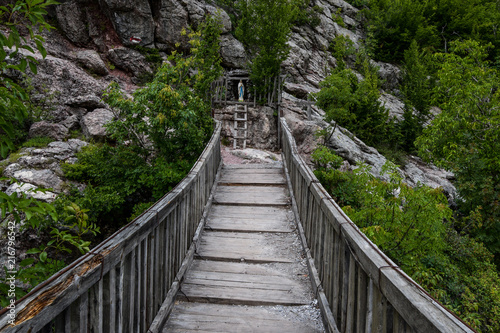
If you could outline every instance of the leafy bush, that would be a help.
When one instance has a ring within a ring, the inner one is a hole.
[[[52,138],[48,137],[35,137],[33,138],[32,138],[22,144],[22,147],[34,147],[41,148],[45,147],[50,143],[54,141]]]
[[[424,186],[412,188],[404,184],[394,165],[388,163],[383,170],[390,175],[390,181],[382,181],[374,178],[369,172],[369,166],[361,165],[353,172],[343,172],[337,169],[341,162],[339,158],[325,147],[320,147],[312,154],[316,167],[315,174],[325,188],[361,230],[408,274],[429,292],[433,296],[480,332],[498,332],[500,328],[499,316],[500,312],[500,279],[493,261],[493,256],[483,245],[467,235],[457,233],[453,227],[452,210],[448,208],[447,201],[440,189],[434,189]]]
[[[363,10],[368,19],[368,35],[373,39],[372,46],[377,59],[388,62],[399,62],[403,59],[404,51],[409,48],[410,44],[414,40],[425,49],[430,50],[447,52],[451,41],[462,39],[474,39],[483,43],[492,43],[495,47],[488,56],[489,60],[494,60],[500,55],[498,48],[500,41],[497,35],[498,23],[500,19],[500,9],[497,0],[474,0],[470,1],[454,0],[439,1],[435,0],[418,1],[406,0],[368,0],[368,9]]]
[[[296,19],[298,6],[292,0],[257,0],[255,1],[242,1],[238,3],[241,16],[235,32],[237,37],[242,41],[253,56],[251,67],[251,79],[258,89],[262,91],[266,91],[265,79],[279,74],[281,63],[287,58],[289,51],[288,38],[291,31],[292,23]]]
[[[337,68],[341,69],[345,69],[346,65],[345,60],[349,57],[356,54],[356,50],[354,44],[350,38],[344,35],[337,35],[332,41],[329,46],[329,50],[330,50],[337,61]]]
[[[371,43],[374,47],[373,51],[377,59],[388,62],[402,61],[404,50],[408,49],[413,40],[417,41],[420,45],[424,45],[432,47],[438,45],[439,41],[438,35],[435,27],[431,23],[430,16],[427,15],[427,1],[400,0],[370,0],[369,5],[370,9],[366,13],[369,19],[368,26],[369,35],[374,39],[374,43]]]
[[[311,0],[297,0],[296,5],[298,8],[296,17],[293,22],[296,26],[308,25],[314,28],[318,26],[321,22],[320,16],[323,12],[323,8],[317,5],[311,6]]]
[[[77,155],[79,163],[63,165],[63,169],[67,178],[87,183],[86,187],[82,194],[75,193],[71,200],[88,211],[89,220],[102,226],[105,220],[106,224],[120,225],[129,220],[131,215],[140,215],[138,209],[156,201],[182,180],[203,150],[213,131],[210,106],[204,100],[207,84],[220,74],[220,66],[218,37],[221,27],[219,19],[215,17],[209,17],[205,23],[199,25],[200,33],[191,32],[191,53],[188,58],[174,52],[168,59],[175,65],[166,63],[159,67],[152,81],[133,93],[133,99],[125,97],[116,83],[111,84],[104,95],[104,99],[113,109],[117,120],[107,125],[108,132],[116,144],[88,145]]]
[[[47,14],[46,9],[47,7],[56,3],[52,0],[39,1],[35,0],[28,1],[18,1],[0,7],[0,17],[5,30],[0,31],[0,74],[0,118],[0,156],[5,158],[10,150],[14,150],[15,146],[12,140],[20,136],[15,131],[12,120],[14,120],[21,124],[27,116],[27,110],[24,103],[28,98],[26,91],[18,84],[5,75],[4,71],[9,70],[13,70],[25,73],[29,67],[32,72],[36,74],[37,70],[37,60],[32,56],[19,56],[18,49],[25,49],[34,53],[34,51],[28,44],[26,38],[18,31],[21,27],[25,28],[29,34],[29,38],[33,40],[41,54],[45,57],[47,53],[43,45],[44,38],[34,32],[35,26],[40,30],[53,28],[45,21],[43,15]],[[7,58],[12,59],[16,57],[20,58],[17,63],[7,62]],[[13,49],[15,51],[8,55],[4,47]],[[8,35],[4,35],[5,31]]]
[[[378,89],[378,79],[376,70],[369,65],[368,61],[365,61],[363,66],[365,78],[360,81],[352,69],[335,69],[332,74],[320,83],[321,91],[316,95],[317,99],[317,105],[325,111],[324,119],[329,123],[334,131],[337,124],[346,128],[351,131],[368,145],[372,145],[378,142],[386,142],[392,134],[389,130],[391,129],[388,112],[381,104],[378,100],[380,93]]]
[[[500,230],[500,209],[498,203],[500,199],[500,176],[498,172],[500,164],[498,132],[500,115],[500,96],[498,72],[487,65],[487,46],[483,46],[475,41],[451,42],[451,53],[434,55],[440,66],[437,74],[438,84],[434,90],[434,102],[443,110],[423,132],[416,142],[420,155],[438,165],[454,172],[456,179],[455,183],[460,194],[459,206],[462,213],[467,216],[472,226],[471,232],[479,237],[493,253],[500,254],[500,241],[497,235]],[[497,264],[500,264],[500,260],[497,256]]]

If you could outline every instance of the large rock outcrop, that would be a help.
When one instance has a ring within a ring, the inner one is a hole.
[[[68,191],[71,185],[80,186],[81,185],[67,181],[64,177],[60,164],[65,162],[72,163],[76,162],[75,154],[83,147],[87,145],[87,143],[78,139],[70,139],[66,142],[60,141],[50,142],[46,148],[24,148],[18,153],[19,157],[15,162],[6,166],[2,176],[11,178],[15,178],[18,182],[12,184],[7,181],[0,181],[0,189],[7,194],[18,193],[24,193],[28,196],[50,202],[56,198],[57,194]],[[38,189],[50,189],[49,191],[39,192]]]
[[[275,150],[278,148],[277,143],[277,118],[274,109],[264,106],[253,107],[249,105],[247,115],[247,145],[257,149]],[[223,108],[215,110],[215,118],[222,121],[222,135],[229,138],[233,138],[234,118],[234,114],[236,105],[230,105]]]
[[[179,47],[187,48],[188,37],[182,34],[183,29],[196,26],[207,16],[220,12],[223,25],[223,34],[221,38],[223,65],[229,68],[244,68],[249,60],[243,46],[231,33],[231,22],[227,13],[201,0],[70,0],[57,7],[54,14],[68,40],[62,40],[57,32],[49,32],[47,40],[48,57],[44,60],[38,53],[34,57],[40,62],[38,79],[32,81],[36,92],[33,100],[43,103],[48,97],[54,106],[45,122],[33,125],[32,136],[48,135],[58,139],[66,138],[69,131],[83,127],[88,137],[102,138],[103,124],[111,119],[107,106],[101,99],[103,90],[112,80],[117,81],[129,92],[136,88],[130,78],[152,73],[142,54],[128,47],[135,45],[154,47],[166,51]],[[290,53],[283,65],[283,70],[287,75],[282,110],[305,157],[318,145],[315,132],[326,125],[322,119],[323,111],[314,106],[311,120],[306,120],[305,109],[296,101],[306,99],[308,94],[318,91],[320,83],[338,63],[329,50],[330,44],[336,36],[343,35],[351,39],[355,48],[359,48],[364,37],[358,17],[358,10],[343,0],[316,0],[314,4],[322,8],[317,27],[306,26],[295,27],[289,39]],[[381,167],[387,160],[373,148],[366,145],[346,130],[339,127],[327,144],[353,166],[360,161],[370,164],[375,175],[380,176]],[[276,147],[276,118],[272,109],[265,108],[257,110],[249,109],[249,140],[256,148],[271,149]],[[450,181],[450,174],[411,158],[401,170],[410,184],[423,183],[434,187],[440,186],[453,196],[454,189]],[[405,107],[398,97],[397,87],[401,77],[400,70],[394,65],[372,62],[378,67],[384,90],[380,100],[394,117],[401,119]],[[217,112],[217,116],[223,120],[226,134],[230,136],[232,112],[230,107]],[[91,134],[88,125],[90,117],[97,126],[96,134]],[[83,45],[94,50],[82,49]]]

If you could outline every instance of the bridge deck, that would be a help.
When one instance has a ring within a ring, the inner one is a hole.
[[[302,253],[302,247],[295,230],[293,213],[290,208],[290,199],[282,167],[257,165],[224,166],[214,199],[195,259],[186,274],[173,310],[163,332],[192,332],[197,331],[222,332],[323,332],[319,310],[315,307],[307,269]]]

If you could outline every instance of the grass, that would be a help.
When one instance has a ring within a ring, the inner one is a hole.
[[[35,137],[28,140],[21,145],[21,147],[30,148],[30,147],[41,148],[45,147],[50,143],[54,141],[52,138],[46,137]]]

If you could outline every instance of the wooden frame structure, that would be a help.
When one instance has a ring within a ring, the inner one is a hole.
[[[284,160],[294,196],[295,209],[300,221],[299,226],[305,236],[308,247],[305,252],[310,259],[309,269],[313,278],[313,289],[317,293],[326,327],[332,332],[419,332],[423,333],[440,332],[475,332],[430,296],[372,243],[343,212],[323,187],[299,155],[294,139],[285,120],[281,118],[282,128],[282,145]]]
[[[212,105],[223,105],[244,104],[256,106],[260,102],[264,101],[264,105],[276,108],[280,106],[281,102],[281,96],[282,88],[285,76],[281,75],[265,79],[265,85],[270,88],[265,93],[259,93],[252,87],[252,83],[249,76],[247,75],[225,74],[211,84],[211,96]],[[249,97],[249,101],[239,102],[238,100],[229,98],[231,94],[230,89],[230,82],[233,81],[237,82],[241,80],[244,82]]]
[[[79,259],[47,280],[16,303],[16,326],[10,326],[5,310],[0,315],[0,332],[58,332],[75,333],[98,332],[147,332],[165,300],[174,297],[179,287],[179,283],[194,253],[196,244],[193,240],[204,218],[203,213],[209,199],[221,162],[220,142],[221,124],[217,122],[211,139],[200,157],[186,177],[170,192],[144,213]]]

